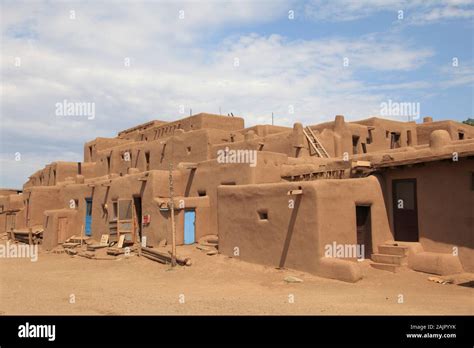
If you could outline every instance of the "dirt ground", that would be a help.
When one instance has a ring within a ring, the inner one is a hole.
[[[363,263],[364,279],[355,284],[322,278],[298,271],[282,270],[251,264],[221,255],[208,256],[194,246],[178,247],[178,254],[192,257],[193,265],[189,267],[178,266],[174,268],[134,255],[127,257],[122,255],[115,260],[97,260],[40,251],[37,262],[32,262],[28,259],[0,258],[0,314],[14,315],[21,314],[88,314],[107,315],[136,314],[186,314],[274,315],[281,314],[293,315],[378,314],[384,315],[397,314],[474,314],[474,293],[472,288],[451,284],[442,285],[428,280],[429,275],[405,269],[396,274],[371,268],[368,260]],[[474,274],[464,274],[456,277],[456,283],[474,279]],[[303,283],[285,283],[284,278],[289,275],[302,279]],[[398,303],[399,295],[403,295],[403,303]]]

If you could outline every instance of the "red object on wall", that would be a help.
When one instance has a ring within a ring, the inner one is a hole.
[[[151,221],[151,217],[148,213],[147,215],[143,215],[142,220],[142,224],[146,225],[150,223]]]

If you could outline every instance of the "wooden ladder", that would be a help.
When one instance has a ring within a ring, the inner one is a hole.
[[[311,146],[315,151],[318,155],[319,157],[324,158],[322,157],[328,158],[330,157],[328,153],[322,144],[308,125],[303,131]]]

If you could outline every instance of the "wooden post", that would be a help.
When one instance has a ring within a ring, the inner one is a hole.
[[[174,212],[174,200],[173,179],[172,173],[173,169],[173,165],[171,160],[169,163],[169,184],[170,200],[169,205],[171,217],[172,239],[172,246],[171,261],[172,267],[176,267],[176,233],[175,229]]]
[[[32,245],[33,244],[32,235],[32,228],[29,228],[28,237],[29,241],[29,245]]]
[[[84,232],[84,225],[81,225],[81,244],[80,242],[81,248],[83,244]]]

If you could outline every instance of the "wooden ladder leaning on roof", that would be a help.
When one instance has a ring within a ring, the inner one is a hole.
[[[328,158],[330,157],[328,153],[322,144],[309,126],[306,126],[303,130],[304,133],[309,142],[311,147],[315,150],[316,154],[318,154],[319,157],[324,158],[322,157]]]

